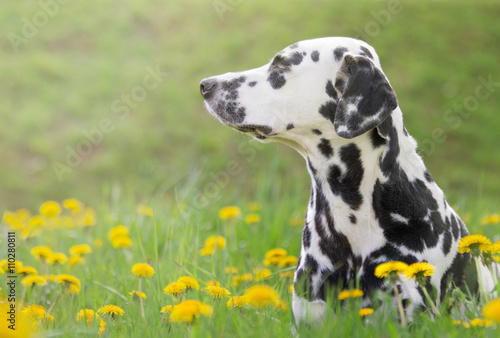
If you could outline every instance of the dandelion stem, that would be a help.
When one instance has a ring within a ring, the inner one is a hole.
[[[425,283],[421,283],[420,285],[423,292],[428,302],[430,303],[431,307],[436,315],[436,316],[440,316],[440,313],[438,309],[432,300],[425,287]]]
[[[393,283],[394,289],[394,291],[396,298],[397,301],[400,318],[402,328],[406,328],[406,320],[403,306],[402,301],[400,296],[399,291],[395,282]]]
[[[141,315],[143,319],[145,319],[145,315],[144,310],[143,301],[142,297],[139,297],[140,304],[141,310]],[[139,280],[139,291],[137,292],[142,292],[142,277],[140,277]]]

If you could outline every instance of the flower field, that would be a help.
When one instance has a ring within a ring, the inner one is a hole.
[[[162,214],[158,209],[143,205],[132,207],[115,205],[110,208],[94,209],[72,198],[61,202],[50,201],[43,203],[37,211],[24,210],[6,211],[3,216],[2,234],[15,233],[16,262],[8,262],[7,255],[0,263],[3,282],[0,292],[3,323],[0,332],[0,336],[109,336],[171,335],[176,336],[290,336],[292,324],[291,299],[293,272],[300,246],[300,228],[297,218],[281,219],[276,237],[268,225],[276,222],[260,203],[252,202],[240,207],[234,206],[224,207],[201,215],[183,206],[177,206]],[[392,296],[380,294],[383,302],[370,308],[361,307],[363,291],[353,288],[340,291],[331,305],[331,319],[322,328],[300,327],[297,333],[305,335],[334,332],[342,335],[409,336],[416,334],[457,334],[475,336],[498,337],[500,300],[485,292],[477,300],[457,290],[441,304],[436,304],[428,294],[428,308],[409,323],[402,315],[402,305],[395,287],[397,307],[390,306]],[[393,284],[400,278],[414,278],[422,285],[433,272],[433,267],[424,262],[407,265],[401,262],[390,262],[379,265],[375,274]],[[471,252],[475,258],[490,265],[499,260],[499,242],[493,242],[485,236],[477,234],[463,239],[459,247],[459,252]],[[477,216],[479,227],[490,232],[498,230],[499,222],[498,214]],[[12,294],[16,300],[16,335],[5,326]],[[16,275],[14,292],[6,282]]]

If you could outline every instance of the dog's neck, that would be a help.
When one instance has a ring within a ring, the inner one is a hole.
[[[380,131],[376,129],[353,139],[341,139],[326,127],[316,139],[308,144],[302,144],[312,182],[312,189],[307,218],[309,223],[313,223],[319,219],[314,216],[325,208],[330,209],[332,214],[350,217],[352,223],[361,222],[364,220],[355,220],[353,215],[369,218],[372,214],[372,196],[374,187],[377,182],[383,183],[390,179],[396,183],[402,171],[411,175],[406,178],[411,180],[427,171],[422,160],[416,151],[416,142],[404,128],[401,111],[398,107],[392,114]]]

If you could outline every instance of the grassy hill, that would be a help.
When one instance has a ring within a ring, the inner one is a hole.
[[[0,163],[0,209],[39,205],[42,200],[75,197],[85,201],[102,200],[119,187],[124,194],[135,200],[155,198],[176,198],[176,193],[195,194],[224,172],[229,161],[235,161],[240,171],[223,184],[217,184],[216,195],[209,203],[241,197],[253,199],[258,193],[254,183],[263,177],[273,182],[273,193],[281,197],[298,191],[307,199],[309,181],[301,157],[281,145],[261,145],[220,125],[204,111],[198,89],[199,80],[206,76],[256,67],[265,63],[278,51],[295,41],[324,36],[351,36],[364,38],[378,50],[385,71],[397,93],[407,128],[420,143],[423,156],[435,179],[450,197],[452,204],[478,203],[492,210],[500,195],[499,108],[500,100],[499,86],[493,86],[488,98],[478,100],[476,90],[485,78],[500,83],[500,53],[500,5],[494,1],[403,1],[396,7],[385,1],[362,1],[348,4],[338,1],[167,1],[104,1],[98,2],[71,2],[63,5],[53,0],[52,8],[31,2],[11,2],[0,12],[2,75],[0,82]],[[155,88],[146,89],[144,82],[148,74],[156,74]]]

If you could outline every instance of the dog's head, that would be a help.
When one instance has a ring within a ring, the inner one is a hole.
[[[298,42],[277,53],[268,64],[258,68],[241,72],[229,73],[204,79],[199,84],[207,109],[223,123],[237,130],[247,133],[260,140],[277,140],[285,143],[302,145],[305,138],[313,132],[330,134],[334,137],[349,139],[359,136],[379,126],[397,106],[396,96],[381,68],[377,55],[372,47],[361,41],[348,38],[323,38]]]

